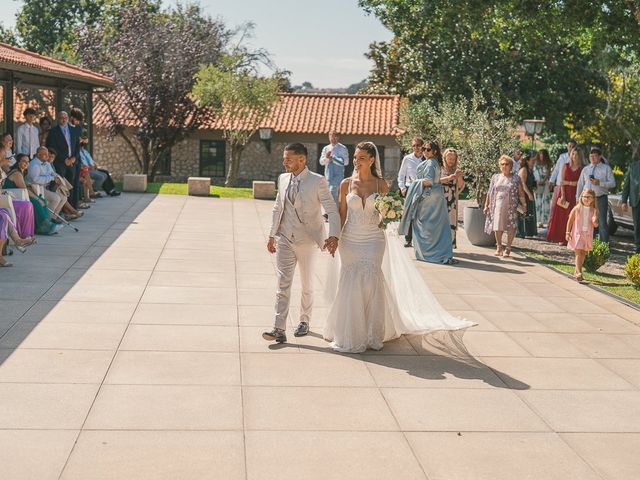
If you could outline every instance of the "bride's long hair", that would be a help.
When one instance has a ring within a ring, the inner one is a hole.
[[[364,141],[357,144],[356,148],[365,151],[370,156],[374,158],[374,161],[371,166],[371,174],[377,178],[382,179],[382,174],[378,149],[374,143],[369,141]]]

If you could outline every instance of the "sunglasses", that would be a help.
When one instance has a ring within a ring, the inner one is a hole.
[[[503,166],[509,166],[509,164],[504,162],[502,162],[498,165]]]
[[[423,151],[429,152],[433,150],[429,147],[425,147],[424,146]]]

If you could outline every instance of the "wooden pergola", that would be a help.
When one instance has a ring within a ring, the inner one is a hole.
[[[107,76],[54,59],[6,44],[0,42],[0,87],[1,91],[0,121],[3,131],[14,132],[23,111],[15,111],[18,106],[20,110],[37,103],[39,114],[53,117],[71,104],[70,99],[84,99],[84,114],[90,137],[93,133],[92,122],[93,114],[93,93],[95,89],[112,89],[115,83]],[[35,93],[35,101],[22,93],[30,91]]]

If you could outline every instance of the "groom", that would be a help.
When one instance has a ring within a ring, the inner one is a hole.
[[[313,301],[312,278],[312,265],[316,246],[328,250],[333,256],[337,248],[340,229],[340,219],[336,204],[330,193],[326,179],[318,174],[310,172],[306,166],[307,150],[303,144],[293,143],[284,147],[283,162],[286,173],[280,175],[278,182],[278,192],[272,212],[272,221],[267,248],[269,252],[276,255],[278,286],[276,296],[275,325],[273,330],[262,335],[265,340],[286,343],[286,323],[289,311],[291,289],[296,265],[299,264],[302,290],[300,322],[294,333],[295,337],[308,334]],[[329,238],[327,238],[321,206],[329,217]]]

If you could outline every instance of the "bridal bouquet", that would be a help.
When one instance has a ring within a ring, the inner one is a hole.
[[[400,221],[402,217],[404,204],[404,200],[399,192],[390,192],[384,195],[376,194],[374,201],[374,207],[380,214],[382,219],[378,227],[385,230],[389,223]]]

